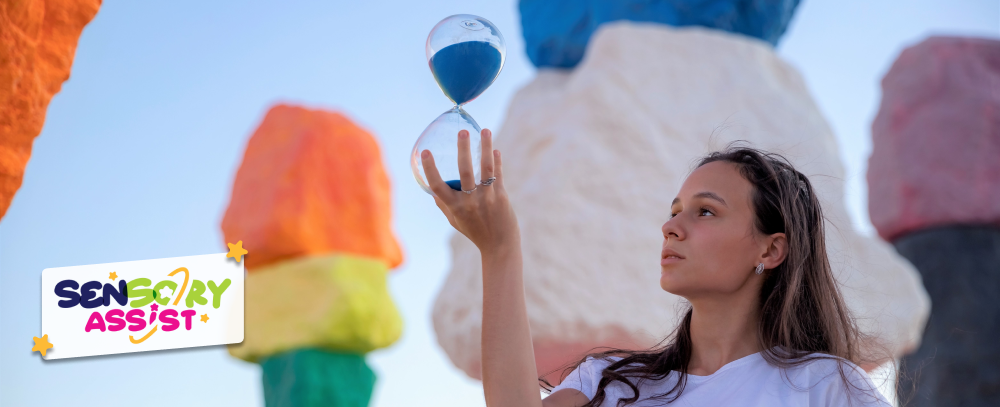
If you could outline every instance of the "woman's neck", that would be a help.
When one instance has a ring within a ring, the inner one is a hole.
[[[722,300],[710,300],[692,301],[692,312],[690,330],[692,349],[691,359],[689,363],[688,373],[701,376],[712,374],[728,363],[760,351],[757,335],[759,316],[758,306],[752,297],[749,301],[735,297],[729,297]]]

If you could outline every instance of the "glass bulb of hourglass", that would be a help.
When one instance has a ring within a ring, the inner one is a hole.
[[[420,155],[423,150],[428,150],[432,153],[435,164],[441,177],[452,189],[461,190],[459,168],[457,164],[458,156],[458,133],[462,130],[468,130],[470,139],[470,150],[474,174],[477,185],[480,179],[481,149],[481,128],[470,115],[460,107],[456,106],[442,114],[428,126],[418,139],[411,153],[411,168],[418,183],[426,192],[433,195],[424,172]]]
[[[454,189],[459,190],[457,136],[460,130],[468,130],[470,135],[472,159],[477,183],[479,183],[480,149],[480,127],[461,107],[481,95],[496,79],[505,61],[505,41],[496,26],[484,18],[466,14],[447,17],[436,25],[429,34],[425,46],[428,65],[434,78],[445,95],[456,105],[440,116],[424,130],[414,147],[411,157],[411,167],[417,181],[424,190],[430,193],[419,155],[425,149],[430,150],[443,180]]]

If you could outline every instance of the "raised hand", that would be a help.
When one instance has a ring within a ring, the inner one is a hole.
[[[469,133],[465,129],[458,133],[458,163],[462,191],[455,191],[443,181],[436,167],[432,154],[427,150],[421,151],[421,160],[428,183],[434,194],[435,201],[452,226],[472,241],[480,250],[484,257],[490,254],[502,252],[520,246],[519,232],[515,214],[509,202],[504,186],[500,151],[492,149],[492,136],[490,130],[484,128],[481,133],[482,161],[481,160],[482,184],[477,185],[473,171]]]

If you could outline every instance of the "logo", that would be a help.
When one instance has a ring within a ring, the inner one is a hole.
[[[236,343],[243,342],[244,270],[242,263],[227,258],[226,253],[207,255],[46,269],[42,272],[42,330],[54,346],[42,358],[53,359]]]

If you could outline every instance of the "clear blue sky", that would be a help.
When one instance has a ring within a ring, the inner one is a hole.
[[[219,225],[247,139],[271,104],[285,102],[343,111],[378,136],[393,183],[395,229],[404,247],[407,262],[390,277],[391,290],[405,317],[405,336],[393,347],[370,354],[369,361],[379,376],[373,406],[483,406],[482,386],[454,368],[437,345],[430,321],[431,304],[450,264],[446,243],[451,229],[427,195],[414,182],[406,159],[416,138],[428,123],[451,106],[434,83],[425,61],[423,46],[428,30],[444,16],[467,12],[487,17],[501,29],[507,41],[507,63],[495,84],[467,108],[482,126],[498,130],[512,94],[535,74],[523,51],[516,1],[292,2],[264,1],[218,2],[150,2],[108,0],[80,38],[71,78],[49,106],[46,124],[35,144],[22,186],[0,226],[0,405],[97,404],[113,406],[139,401],[155,406],[179,402],[252,406],[262,404],[259,367],[231,358],[221,346],[46,362],[30,350],[33,336],[40,335],[40,273],[45,268],[224,252]],[[1000,5],[994,0],[956,1],[804,0],[777,51],[802,71],[815,98],[837,134],[848,175],[847,203],[857,226],[870,234],[865,201],[864,172],[870,148],[869,128],[880,99],[878,82],[902,48],[934,33],[1000,37]]]

